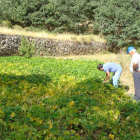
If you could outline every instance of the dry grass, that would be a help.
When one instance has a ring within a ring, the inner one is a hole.
[[[134,88],[133,84],[134,84],[132,75],[129,69],[130,64],[131,60],[131,57],[127,54],[125,53],[127,52],[123,52],[119,54],[112,54],[114,53],[108,54],[102,54],[90,55],[74,56],[57,57],[54,57],[58,59],[61,58],[65,58],[72,59],[77,60],[75,59],[90,60],[97,60],[105,63],[110,62],[114,62],[121,65],[123,69],[120,79],[120,80],[122,84],[123,85],[128,87],[130,89],[127,92],[128,95],[130,95],[134,94]]]
[[[44,31],[40,32],[26,31],[23,29],[13,29],[2,27],[0,27],[0,33],[7,34],[21,35],[28,36],[36,37],[45,38],[55,39],[62,40],[70,40],[75,41],[79,42],[77,41],[81,41],[84,42],[82,41],[91,42],[89,41],[103,42],[104,44],[105,40],[104,39],[96,35],[82,35],[66,34],[57,34],[47,33]]]

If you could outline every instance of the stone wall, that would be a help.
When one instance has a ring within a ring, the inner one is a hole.
[[[67,41],[52,39],[44,38],[40,38],[27,36],[27,38],[29,42],[35,42],[36,54],[43,56],[60,56],[75,55],[79,55],[94,54],[100,52],[104,50],[107,50],[107,48],[106,44],[99,42],[95,42],[93,41],[89,43],[83,42]],[[20,35],[16,35],[0,34],[0,56],[6,56],[18,54],[18,49],[20,45],[21,41],[21,37]]]

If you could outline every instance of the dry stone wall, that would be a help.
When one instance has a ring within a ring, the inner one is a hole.
[[[53,39],[43,38],[33,37],[27,36],[29,43],[34,42],[36,51],[36,55],[37,54],[41,56],[60,56],[75,55],[79,55],[94,54],[100,52],[104,50],[107,50],[107,48],[106,44],[99,42],[95,42],[93,41],[89,43],[84,42],[66,41]],[[0,34],[0,56],[8,56],[18,54],[18,49],[20,45],[22,37],[20,35],[16,35]]]

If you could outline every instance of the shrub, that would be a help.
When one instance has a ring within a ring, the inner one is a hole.
[[[30,31],[37,32],[44,31],[44,30],[40,28],[42,27],[39,28],[32,26],[28,27],[27,28],[26,26],[25,31]]]
[[[5,21],[3,20],[1,24],[3,27],[11,28],[12,26],[11,21]]]
[[[29,42],[25,36],[22,36],[21,40],[21,44],[18,50],[19,51],[19,55],[21,56],[25,56],[27,58],[31,58],[35,53],[35,49],[34,45],[35,45],[33,41],[30,43]]]
[[[99,25],[96,23],[93,24],[95,25],[91,28],[93,29],[92,33],[96,35],[98,35],[100,32]]]
[[[14,29],[18,30],[22,30],[22,27],[18,25],[14,25],[13,28]]]

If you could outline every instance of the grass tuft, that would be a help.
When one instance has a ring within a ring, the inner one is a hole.
[[[79,35],[64,33],[66,34],[61,34],[47,33],[44,31],[37,32],[33,31],[27,31],[24,29],[19,28],[13,29],[8,28],[4,27],[0,27],[0,33],[15,35],[31,36],[33,37],[48,38],[52,39],[65,40],[75,41],[80,42],[78,41],[84,42],[82,41],[88,42],[92,41],[101,42],[105,43],[106,41],[102,38],[100,36],[94,35]]]

